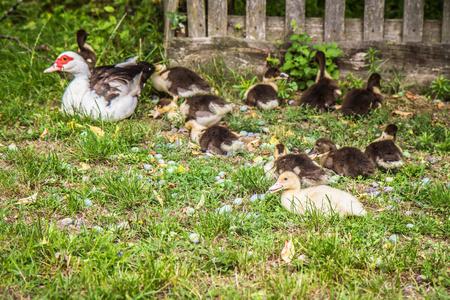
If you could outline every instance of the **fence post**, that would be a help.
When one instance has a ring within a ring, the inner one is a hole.
[[[295,33],[301,32],[305,32],[305,16],[306,0],[286,0],[285,26],[285,37],[288,41],[289,38],[294,32],[293,26],[291,24],[294,19],[295,21],[295,25],[302,28],[299,30],[295,31]]]
[[[383,40],[384,28],[384,0],[365,0],[364,16],[363,23],[364,21],[363,32],[363,41],[376,41]]]
[[[324,42],[337,42],[343,40],[345,25],[345,0],[326,0],[325,3],[324,31]]]
[[[266,22],[266,0],[247,0],[246,15],[246,37],[249,39],[265,40]]]
[[[442,34],[441,43],[446,44],[450,44],[450,0],[444,0],[443,6],[442,25]]]
[[[227,33],[228,14],[227,9],[227,0],[208,0],[208,36],[219,35],[226,35]]]
[[[404,0],[403,28],[403,42],[420,42],[422,41],[424,17],[424,0]]]
[[[205,15],[205,9],[204,0],[187,0],[187,9],[188,31],[189,37],[205,37],[206,32]]]

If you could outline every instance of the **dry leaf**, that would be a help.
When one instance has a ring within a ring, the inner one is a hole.
[[[442,109],[444,105],[441,103],[437,103],[437,105],[438,109]]]
[[[153,192],[156,198],[161,205],[163,205],[163,199],[154,189]]]
[[[104,136],[104,132],[101,128],[94,126],[88,125],[91,130],[92,131],[100,137],[103,137]]]
[[[15,204],[27,204],[33,202],[37,199],[38,192],[28,197],[17,200],[19,201]]]
[[[272,136],[269,141],[269,142],[271,145],[275,145],[279,144],[279,140],[274,136]]]
[[[287,263],[288,263],[293,260],[292,259],[295,253],[295,249],[292,240],[286,240],[285,246],[284,247],[281,252],[281,258]]]
[[[48,131],[45,127],[44,131],[40,136],[41,139],[45,138],[45,137],[48,133]]]
[[[412,114],[412,112],[404,112],[399,110],[395,110],[394,113],[399,115],[406,116]]]
[[[81,166],[78,170],[79,171],[86,171],[90,169],[90,166],[88,164],[84,163],[80,163],[80,167]]]
[[[204,199],[204,195],[202,193],[201,198],[199,202],[196,206],[195,208],[196,210],[200,208],[204,205],[205,201]]]
[[[411,100],[415,100],[417,97],[418,96],[414,94],[407,91],[406,93],[406,97]]]

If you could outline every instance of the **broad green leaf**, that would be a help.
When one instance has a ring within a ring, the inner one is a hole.
[[[104,6],[104,10],[107,12],[112,13],[115,11],[114,7],[110,6],[106,6],[105,8]]]
[[[308,88],[309,87],[313,85],[314,83],[314,81],[312,80],[308,80],[307,83]]]

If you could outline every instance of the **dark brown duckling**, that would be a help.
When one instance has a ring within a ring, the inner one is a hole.
[[[318,111],[323,112],[329,110],[333,110],[336,108],[334,106],[338,98],[341,93],[337,82],[327,73],[325,69],[326,63],[326,59],[325,54],[321,51],[317,51],[315,55],[314,59],[319,65],[319,71],[317,77],[316,82],[306,90],[302,94],[300,102],[300,106],[307,107],[311,109],[316,108]]]
[[[167,69],[163,66],[157,66],[157,70],[152,77],[152,86],[157,90],[161,92],[165,92],[169,94],[177,101],[179,96],[183,98],[201,94],[209,94],[215,90],[202,78],[196,73],[184,67],[175,67]]]
[[[280,106],[281,102],[278,96],[278,86],[274,81],[281,79],[286,79],[290,76],[284,73],[283,73],[277,68],[271,67],[265,72],[262,83],[258,83],[251,86],[245,93],[245,103],[250,106],[254,106],[260,109],[267,110],[276,108]]]
[[[274,154],[275,160],[267,163],[264,167],[264,169],[268,175],[278,177],[282,172],[291,171],[298,175],[302,183],[307,186],[311,186],[325,184],[329,183],[330,178],[323,169],[319,166],[306,154],[286,154],[286,147],[282,144],[278,144],[275,149]]]
[[[379,168],[385,170],[396,170],[403,165],[402,151],[400,147],[396,145],[394,141],[398,130],[397,126],[393,124],[389,124],[386,128],[380,138],[375,140],[365,148],[364,152],[375,164]]]
[[[90,70],[92,71],[95,67],[97,59],[96,54],[91,45],[87,44],[86,40],[89,35],[84,29],[81,29],[77,31],[76,35],[76,39],[78,46],[78,54],[83,57],[83,58],[86,62]]]
[[[375,166],[371,159],[365,154],[358,149],[353,147],[344,147],[337,150],[335,143],[328,139],[324,138],[320,138],[314,143],[314,147],[309,154],[318,153],[320,156],[320,163],[323,167],[328,168],[340,175],[347,176],[356,177],[360,175],[366,176],[375,172]]]
[[[244,141],[240,140],[239,136],[230,131],[229,129],[221,126],[216,125],[208,128],[199,124],[196,120],[191,120],[185,123],[185,127],[189,130],[191,130],[191,140],[195,142],[199,143],[201,150],[204,152],[208,151],[213,154],[218,155],[222,155],[228,153],[226,152],[243,150],[245,147]]]
[[[381,76],[377,73],[373,73],[369,78],[367,84],[367,88],[363,89],[355,89],[348,92],[344,97],[340,111],[344,116],[364,116],[368,115],[371,111],[377,108],[382,104],[383,98],[381,94],[381,84],[380,86]]]

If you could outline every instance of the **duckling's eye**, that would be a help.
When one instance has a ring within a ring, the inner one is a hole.
[[[285,181],[289,179],[288,178],[284,178]]]

